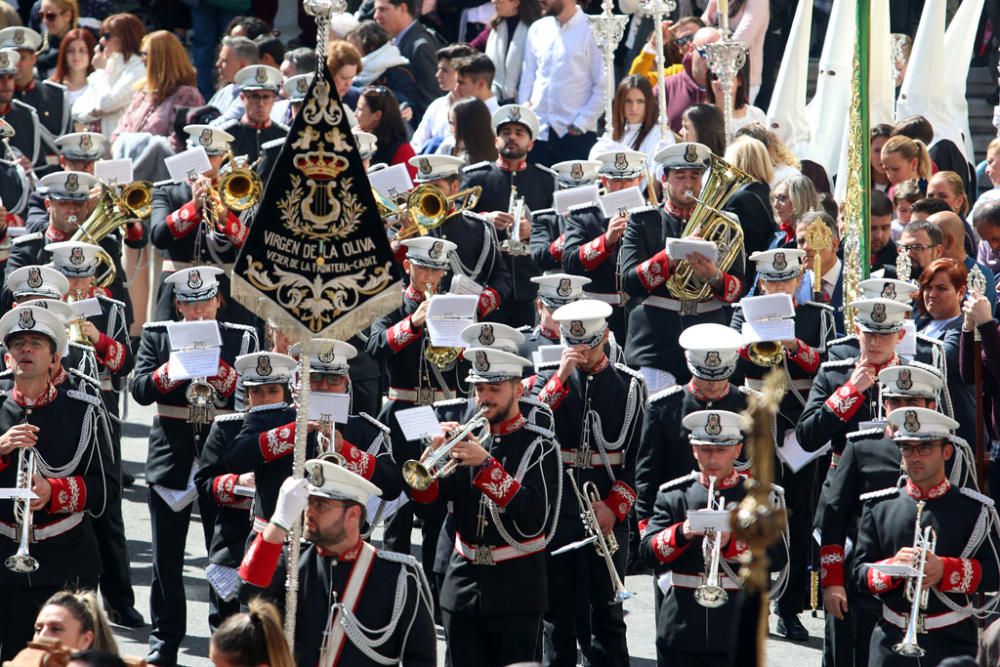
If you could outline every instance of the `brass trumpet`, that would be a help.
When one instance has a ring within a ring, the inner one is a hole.
[[[29,548],[33,519],[33,512],[30,506],[31,499],[27,497],[19,497],[14,499],[14,515],[18,521],[19,533],[19,540],[17,552],[5,560],[5,565],[7,569],[17,573],[28,574],[37,570],[39,565],[38,561],[30,555]],[[20,448],[18,452],[16,486],[17,490],[30,491],[35,473],[35,448]]]
[[[453,447],[471,435],[475,435],[482,443],[490,434],[490,425],[484,414],[489,410],[484,407],[479,410],[468,422],[451,435],[445,443],[428,454],[422,462],[417,460],[407,460],[402,467],[402,476],[407,485],[416,490],[421,491],[426,490],[438,478],[447,476],[453,473],[458,464],[450,455]]]
[[[215,389],[207,383],[206,378],[197,378],[191,381],[184,394],[189,404],[188,423],[195,425],[203,425],[210,424],[214,417],[214,403],[216,395]]]
[[[894,653],[908,657],[921,658],[927,652],[918,644],[917,634],[922,631],[921,610],[926,609],[930,590],[923,587],[928,552],[934,554],[936,547],[936,535],[931,525],[921,529],[920,522],[926,501],[918,501],[916,508],[915,530],[913,548],[920,553],[914,568],[917,572],[906,580],[905,595],[912,603],[904,636],[901,642],[891,647]]]
[[[747,354],[751,362],[758,366],[765,367],[773,367],[781,364],[785,356],[785,346],[779,341],[763,341],[748,345]]]
[[[222,166],[219,171],[220,180],[218,188],[219,198],[224,206],[233,211],[243,211],[254,205],[260,198],[264,186],[262,180],[252,167],[235,158],[230,151],[227,163]]]

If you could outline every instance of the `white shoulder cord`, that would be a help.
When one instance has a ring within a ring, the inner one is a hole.
[[[994,560],[1000,561],[1000,556],[997,551],[997,545],[993,539],[1000,524],[995,507],[983,504],[980,513],[968,542],[959,557],[965,559],[970,558],[985,540],[989,542]],[[960,605],[952,600],[945,594],[934,588],[930,588],[936,598],[945,606],[951,610],[964,616],[980,619],[991,617],[1000,600],[1000,596],[994,595],[981,607],[977,607],[970,602],[965,605]],[[970,596],[966,595],[967,601]]]
[[[491,499],[486,500],[493,521],[502,539],[514,549],[523,553],[530,553],[542,550],[547,547],[555,535],[562,501],[562,488],[563,484],[560,461],[560,472],[557,476],[556,499],[552,514],[548,514],[548,483],[542,470],[540,475],[543,485],[543,490],[546,500],[546,515],[552,517],[551,527],[540,548],[534,545],[529,547],[516,540],[505,527],[500,516],[500,510],[495,502]],[[535,450],[545,446],[545,436],[539,436],[531,444],[522,458],[514,478],[520,483],[523,479],[529,467],[541,467],[545,456],[555,452],[555,444],[550,442],[550,452],[542,451],[538,458],[532,462],[531,460]],[[529,540],[544,532],[547,521],[543,521],[540,529],[536,533],[526,534],[515,524],[515,530]]]
[[[449,258],[449,264],[453,273],[462,273],[465,277],[476,280],[478,282],[483,279],[482,271],[487,259],[492,255],[493,246],[491,243],[491,236],[489,226],[485,224],[483,226],[483,247],[475,267],[470,271],[462,261],[457,251],[450,253]]]

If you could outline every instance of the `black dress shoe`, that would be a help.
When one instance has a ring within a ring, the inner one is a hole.
[[[155,665],[161,667],[176,667],[177,663],[176,656],[172,656],[158,649],[152,651],[146,656],[145,661],[147,665]]]
[[[119,609],[108,607],[108,618],[113,624],[130,628],[139,628],[145,625],[144,619],[141,613],[137,611],[134,607],[123,608]]]
[[[790,615],[779,616],[777,624],[777,634],[795,642],[806,642],[809,638],[809,633],[799,619],[797,615],[789,614]]]

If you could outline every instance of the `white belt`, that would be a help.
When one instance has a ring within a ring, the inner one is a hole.
[[[496,547],[471,545],[461,540],[460,536],[456,533],[455,546],[455,552],[475,564],[484,565],[492,565],[496,563],[524,557],[544,550],[544,535],[520,544],[527,550],[523,551],[510,546]]]
[[[174,260],[166,258],[162,260],[162,272],[174,272],[194,267],[195,263],[190,261]],[[226,272],[231,274],[234,264],[223,264],[218,267],[221,268]],[[202,263],[212,266],[216,264],[210,261]]]
[[[422,389],[405,389],[390,387],[388,391],[388,398],[391,400],[398,400],[416,403],[428,404],[442,400],[446,400],[450,397],[442,390]]]
[[[252,531],[255,533],[263,533],[268,525],[268,521],[258,517],[254,517],[252,525]]]
[[[930,616],[921,614],[918,620],[918,632],[926,634],[927,631],[939,629],[960,623],[968,619],[970,616],[954,611]],[[883,619],[898,628],[905,630],[909,622],[909,616],[898,613],[887,606],[883,605]]]
[[[671,576],[671,582],[674,587],[690,589],[696,589],[706,583],[706,577],[699,575],[682,574],[674,572]],[[738,590],[742,587],[733,579],[724,575],[719,577],[719,585],[726,590]]]
[[[31,532],[32,535],[31,542],[40,542],[57,536],[65,533],[76,527],[82,523],[84,514],[83,512],[76,512],[64,518],[44,526],[34,527]],[[12,540],[17,540],[20,536],[18,528],[5,522],[0,522],[0,535]]]
[[[685,301],[659,296],[649,296],[644,299],[642,303],[646,305],[672,311],[678,312],[684,315],[693,315],[716,311],[722,308],[723,304],[717,300],[713,300],[702,302],[686,300]]]
[[[623,302],[623,296],[619,293],[596,293],[583,291],[583,298],[601,301],[613,306],[620,306]]]
[[[176,419],[186,421],[189,417],[190,411],[188,406],[178,406],[156,403],[156,415],[162,418]],[[227,409],[215,409],[213,414],[218,415],[232,414],[235,411]]]
[[[797,379],[786,379],[788,386],[792,387],[799,390],[810,390],[814,382],[810,379],[806,378],[799,378]],[[764,387],[764,379],[745,378],[746,386],[757,391],[762,391]]]
[[[115,389],[110,379],[111,378],[102,378],[100,381],[100,387],[102,391],[114,391]]]
[[[604,464],[604,460],[601,456],[600,452],[591,451],[589,455],[589,462],[586,458],[586,450],[581,450],[561,450],[560,454],[563,463],[569,464],[575,467],[602,467]],[[606,454],[608,465],[621,465],[623,461],[623,456],[621,452],[610,452]]]

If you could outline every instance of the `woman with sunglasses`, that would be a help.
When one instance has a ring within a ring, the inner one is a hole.
[[[38,9],[38,15],[43,32],[48,35],[48,50],[39,54],[37,60],[38,71],[42,78],[48,78],[54,73],[59,57],[61,42],[64,36],[71,30],[76,29],[79,16],[79,9],[77,0],[42,0]]]
[[[135,85],[146,76],[146,66],[140,54],[145,28],[137,17],[129,13],[118,13],[108,17],[101,23],[100,38],[93,50],[93,72],[89,75],[87,91],[72,104],[72,115],[75,121],[86,124],[88,129],[110,136],[117,126],[120,118],[135,94]]]

